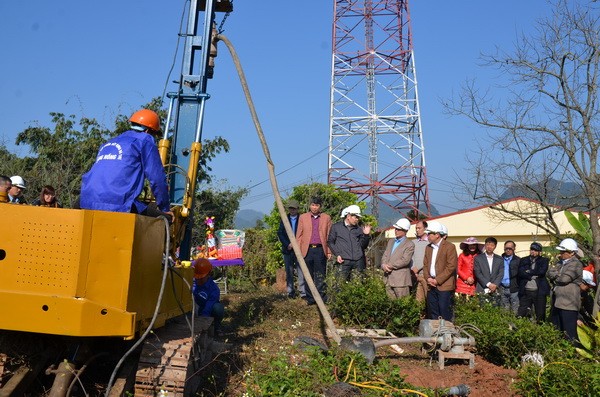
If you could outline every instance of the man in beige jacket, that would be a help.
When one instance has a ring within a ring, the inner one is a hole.
[[[386,287],[386,292],[389,297],[394,299],[410,295],[410,288],[412,284],[411,269],[412,259],[415,248],[414,243],[406,238],[407,233],[410,228],[410,221],[405,218],[401,218],[393,225],[395,233],[395,238],[390,240],[382,257],[381,266],[384,273],[384,280]]]

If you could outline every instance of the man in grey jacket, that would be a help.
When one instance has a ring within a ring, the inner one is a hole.
[[[361,217],[360,207],[356,205],[351,205],[342,212],[343,219],[332,226],[328,236],[327,243],[332,254],[335,259],[336,275],[339,281],[350,281],[353,269],[360,274],[364,273],[366,265],[364,251],[369,244],[371,227],[370,225],[366,225],[361,228],[358,224]]]
[[[410,221],[405,218],[401,218],[393,225],[395,234],[395,238],[390,240],[382,257],[381,263],[381,267],[384,272],[384,279],[387,295],[392,299],[409,296],[412,283],[411,271],[412,259],[415,249],[415,244],[406,238],[407,233],[410,227]]]
[[[499,299],[499,292],[498,287],[501,283],[504,276],[504,262],[501,256],[494,253],[494,251],[497,245],[497,240],[493,237],[489,237],[485,239],[484,252],[476,256],[474,260],[474,272],[476,283],[476,293],[481,294],[489,295],[493,296],[496,304],[500,304]]]

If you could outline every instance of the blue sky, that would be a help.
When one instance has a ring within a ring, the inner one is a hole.
[[[30,0],[26,2],[0,1],[0,140],[22,156],[28,149],[13,146],[16,134],[31,125],[50,126],[48,112],[59,112],[94,118],[110,129],[116,113],[129,114],[153,97],[161,95],[173,60],[184,1],[106,0],[102,2]],[[240,56],[271,151],[277,173],[292,168],[277,179],[284,197],[296,185],[314,181],[326,182],[331,64],[331,41],[333,0],[309,0],[305,2],[266,0],[254,1],[234,0],[234,11],[226,22],[224,34],[232,41]],[[468,146],[485,136],[485,131],[466,120],[445,115],[441,103],[457,91],[467,78],[476,78],[481,87],[494,86],[495,72],[481,67],[480,54],[492,52],[496,46],[510,50],[518,33],[532,33],[535,20],[548,13],[548,4],[541,0],[482,1],[478,0],[444,1],[413,0],[410,4],[422,123],[431,202],[443,213],[465,208],[451,193],[454,177],[470,173],[464,163]],[[269,211],[273,202],[264,158],[229,53],[221,42],[214,79],[209,82],[204,137],[223,136],[231,143],[231,151],[212,162],[213,172],[231,186],[254,187],[240,208]],[[176,79],[180,69],[178,63],[169,81]],[[175,84],[168,83],[168,91],[175,90]]]

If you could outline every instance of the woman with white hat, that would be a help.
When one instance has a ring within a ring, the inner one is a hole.
[[[577,255],[581,253],[576,241],[570,238],[562,240],[556,248],[560,253],[560,261],[556,266],[548,270],[548,278],[554,284],[553,291],[552,310],[551,319],[556,328],[565,333],[568,338],[572,341],[577,341],[577,323],[578,315],[581,305],[580,284],[582,284],[582,263],[577,259]]]

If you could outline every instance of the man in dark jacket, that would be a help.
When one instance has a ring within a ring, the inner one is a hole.
[[[488,237],[485,241],[484,252],[476,256],[474,260],[474,272],[476,283],[476,293],[491,296],[494,303],[500,305],[498,287],[500,286],[504,275],[504,263],[502,257],[494,253],[497,243],[496,237]]]
[[[501,306],[506,309],[511,311],[515,314],[517,314],[519,305],[519,298],[518,296],[519,288],[517,280],[518,270],[520,258],[514,254],[516,246],[515,241],[507,240],[504,245],[504,253],[501,255],[504,262],[504,275],[499,289],[501,301]]]
[[[286,275],[286,284],[288,297],[292,298],[296,297],[294,282],[294,272],[296,272],[298,276],[298,289],[300,297],[305,298],[305,283],[303,274],[299,266],[297,259],[293,250],[291,242],[286,232],[282,221],[281,220],[277,234],[282,246],[282,252]],[[296,200],[292,199],[288,201],[288,219],[295,235],[298,227],[299,205]]]
[[[530,256],[521,259],[518,270],[517,280],[519,287],[519,307],[517,315],[522,317],[529,316],[531,312],[531,307],[533,306],[537,322],[544,322],[546,315],[546,305],[547,297],[550,292],[550,288],[546,278],[549,262],[547,258],[541,256],[542,248],[541,243],[535,242],[530,245]]]
[[[361,228],[358,224],[361,216],[360,209],[357,205],[352,205],[344,209],[342,214],[344,219],[332,225],[327,241],[329,247],[336,263],[336,275],[340,281],[350,281],[353,269],[362,275],[366,266],[364,251],[369,244],[371,227],[367,224]]]

